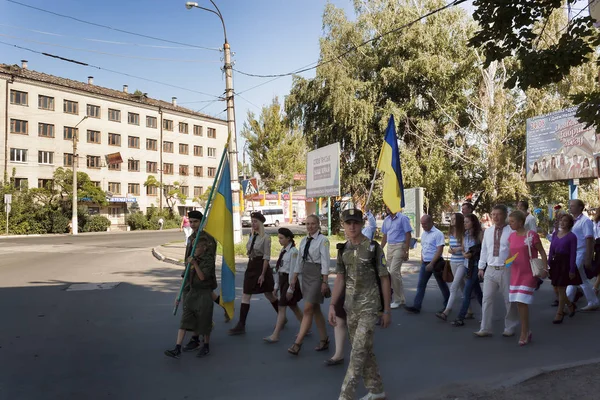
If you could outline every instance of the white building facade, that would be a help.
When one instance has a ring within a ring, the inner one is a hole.
[[[51,183],[54,172],[59,167],[73,169],[73,133],[78,138],[77,149],[78,171],[87,173],[94,183],[107,193],[108,206],[100,206],[79,198],[79,203],[87,205],[91,214],[101,214],[107,216],[115,226],[124,224],[126,211],[135,202],[144,213],[151,206],[167,208],[166,196],[157,187],[145,187],[144,183],[150,175],[166,186],[166,191],[177,182],[188,199],[183,203],[177,200],[173,209],[181,214],[190,209],[200,208],[201,204],[196,201],[213,183],[222,152],[227,143],[227,122],[176,105],[176,99],[167,102],[149,98],[144,94],[130,94],[126,85],[122,91],[95,86],[92,77],[85,83],[49,75],[30,70],[24,61],[21,66],[0,64],[0,144],[0,164],[5,176],[14,177],[16,186],[43,187]]]

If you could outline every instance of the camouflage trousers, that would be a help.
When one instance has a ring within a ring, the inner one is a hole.
[[[362,375],[365,386],[369,392],[376,394],[383,393],[383,384],[376,361],[373,349],[373,341],[375,325],[378,319],[377,314],[364,313],[360,314],[349,311],[347,317],[347,323],[351,346],[351,351],[350,360],[342,386],[339,400],[354,400],[356,388],[359,381]]]

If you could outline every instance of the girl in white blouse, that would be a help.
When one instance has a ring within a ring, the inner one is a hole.
[[[286,322],[286,307],[289,306],[300,323],[302,322],[303,314],[297,304],[302,298],[300,287],[293,291],[289,289],[293,276],[293,270],[299,254],[294,241],[294,234],[287,228],[280,228],[278,231],[278,238],[282,248],[277,262],[275,268],[275,291],[279,290],[279,311],[275,329],[271,335],[262,339],[268,343],[275,343],[279,341],[279,335]],[[291,297],[288,301],[287,293],[290,293]]]

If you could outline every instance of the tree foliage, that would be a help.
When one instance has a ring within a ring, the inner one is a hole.
[[[290,186],[295,187],[299,184],[294,179],[294,174],[305,172],[305,161],[306,147],[301,134],[294,124],[282,110],[277,98],[274,98],[271,104],[262,108],[260,115],[257,119],[254,113],[248,112],[247,120],[244,124],[241,133],[247,142],[253,170],[259,173],[262,183],[267,191],[278,191],[287,190]]]

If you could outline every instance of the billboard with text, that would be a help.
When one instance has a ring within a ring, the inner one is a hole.
[[[335,143],[307,153],[306,176],[306,197],[317,197],[340,196],[340,148],[339,143]]]

